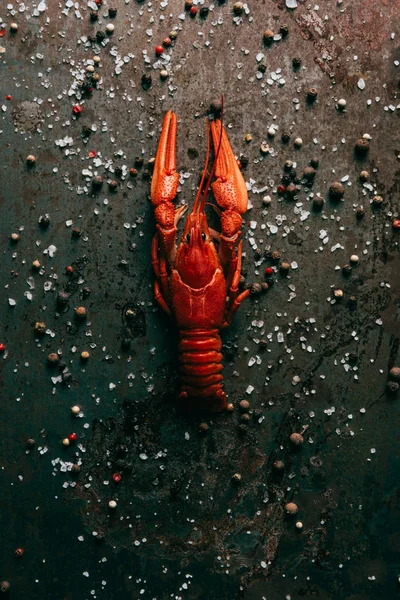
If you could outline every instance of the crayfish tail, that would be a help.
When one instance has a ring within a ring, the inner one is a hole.
[[[221,373],[223,369],[221,349],[222,343],[218,330],[194,329],[192,330],[180,330],[179,351],[179,356],[181,376],[181,392],[179,398],[184,408],[190,410],[209,410],[213,412],[219,412],[226,409],[226,395],[222,387],[223,377]]]

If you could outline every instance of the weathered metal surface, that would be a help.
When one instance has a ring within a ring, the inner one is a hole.
[[[56,2],[34,16],[34,1],[12,16],[4,5],[0,14],[4,23],[19,22],[18,34],[0,37],[2,68],[1,174],[2,314],[0,336],[7,348],[1,358],[1,578],[11,582],[10,598],[138,598],[255,599],[307,598],[359,600],[394,597],[398,593],[399,555],[399,471],[398,398],[385,392],[389,369],[399,362],[400,233],[391,227],[399,209],[399,2],[301,3],[291,12],[283,2],[253,1],[238,24],[233,19],[232,2],[216,3],[206,19],[178,18],[185,10],[181,0],[158,3],[118,2],[116,19],[104,18],[110,5],[102,4],[99,22],[90,24],[86,2],[80,2],[80,18]],[[253,250],[270,246],[296,267],[285,277],[277,272],[267,293],[247,300],[224,337],[226,391],[236,411],[220,416],[176,414],[173,402],[178,389],[176,335],[172,324],[154,307],[149,251],[155,224],[148,199],[149,182],[141,173],[155,150],[163,114],[171,107],[182,117],[178,141],[179,169],[188,174],[178,200],[192,200],[205,155],[205,117],[211,99],[225,93],[225,120],[234,151],[250,160],[244,172],[253,206],[246,217],[244,266],[247,282],[263,281],[265,267],[274,264]],[[101,57],[100,84],[86,100],[78,119],[70,111],[77,98],[67,93],[96,50]],[[315,155],[320,161],[313,185],[300,184],[296,201],[276,195],[286,160],[296,161],[298,178]],[[162,82],[153,64],[154,49],[176,25],[180,29],[174,46],[168,50],[170,79]],[[102,29],[112,20],[116,28],[107,45],[87,47],[81,38]],[[60,350],[71,376],[64,383],[53,380],[61,374],[47,365],[47,353]],[[142,152],[146,163],[135,179],[113,175],[115,167],[131,167]],[[265,28],[278,32],[281,25],[289,25],[289,36],[265,48],[262,39]],[[334,203],[328,197],[329,184],[346,176],[344,202]],[[366,132],[372,136],[368,156],[361,160],[354,155],[354,143]],[[102,189],[95,193],[83,168],[105,177]],[[237,405],[244,396],[251,402],[250,420],[244,425]],[[304,444],[294,451],[289,435],[307,425]],[[361,259],[346,279],[340,269],[354,253]],[[288,519],[283,508],[288,501],[297,502],[299,514]],[[73,308],[84,305],[89,313],[85,322],[76,321]],[[39,339],[34,332],[34,322],[45,321],[49,332]],[[311,192],[326,199],[321,212],[313,210]],[[55,302],[59,289],[71,293],[63,309]],[[341,302],[330,303],[333,285],[345,291]],[[369,170],[371,190],[359,183],[361,169]],[[60,441],[74,430],[78,441],[65,448]],[[318,89],[317,103],[305,102],[309,87]],[[142,73],[152,74],[152,88],[142,90]],[[376,192],[385,198],[380,210],[369,203]],[[82,405],[82,418],[70,417],[70,405]],[[286,462],[281,477],[271,468],[276,459]],[[116,194],[107,190],[106,178],[119,181]],[[80,128],[98,126],[85,143]],[[256,77],[258,54],[266,69],[260,80]],[[88,151],[94,150],[103,162],[96,169]],[[263,140],[274,150],[265,156],[259,153]],[[127,60],[116,77],[117,54]],[[38,225],[40,215],[50,215],[48,228]],[[74,478],[68,470],[79,461],[81,473]],[[347,100],[345,112],[335,108],[339,97]],[[282,130],[292,133],[288,145],[280,141]],[[27,155],[36,155],[36,167],[26,167]],[[293,70],[292,58],[301,57],[303,68]],[[365,218],[356,220],[356,207],[365,207]],[[36,438],[36,448],[26,451],[28,437]],[[13,556],[17,545],[26,549],[23,558]],[[89,350],[90,360],[81,363],[80,351]],[[20,240],[13,244],[8,237],[20,229]],[[83,230],[79,239],[71,236],[72,226]],[[266,193],[273,199],[266,209],[261,200]],[[198,431],[202,420],[210,425],[206,434]],[[267,131],[275,122],[276,136],[268,139]],[[30,267],[36,258],[43,264],[38,272]],[[119,485],[111,480],[116,471],[123,475]],[[302,147],[295,150],[292,140],[302,137]],[[236,472],[243,477],[238,485],[231,481]],[[118,503],[114,512],[107,507],[112,498]],[[64,148],[54,142],[72,137]],[[150,59],[148,67],[143,60],[144,48]]]

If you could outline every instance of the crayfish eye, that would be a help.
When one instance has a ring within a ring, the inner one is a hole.
[[[202,240],[205,241],[206,239],[206,235],[207,234],[203,233],[201,235]]]
[[[191,237],[189,232],[186,236],[186,241],[189,242],[190,242]]]

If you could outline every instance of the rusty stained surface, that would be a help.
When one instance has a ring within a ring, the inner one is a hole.
[[[15,16],[3,4],[0,15],[8,29],[1,41],[1,189],[2,301],[1,340],[7,346],[1,357],[1,579],[11,582],[10,597],[37,599],[169,598],[271,600],[306,598],[360,600],[396,597],[399,573],[399,399],[386,393],[389,369],[399,363],[400,234],[391,227],[399,211],[399,1],[298,2],[296,10],[287,10],[283,1],[248,1],[249,11],[234,21],[232,2],[216,3],[206,19],[184,17],[183,1],[143,3],[115,1],[116,18],[105,17],[112,4],[103,2],[98,23],[90,23],[88,3],[43,3],[13,1]],[[243,268],[248,282],[262,282],[265,268],[273,264],[263,251],[276,250],[293,265],[287,277],[276,272],[268,293],[247,300],[224,335],[225,389],[236,410],[220,416],[177,414],[174,404],[178,386],[175,326],[154,306],[149,248],[155,225],[148,197],[150,185],[143,172],[155,151],[163,115],[170,107],[179,114],[178,167],[184,175],[178,201],[192,201],[205,156],[205,117],[211,100],[225,95],[225,121],[235,153],[250,160],[244,171],[252,206],[245,218]],[[74,96],[88,60],[95,53],[101,57],[99,86],[83,99]],[[286,160],[294,160],[299,183],[296,200],[276,195]],[[175,27],[179,36],[160,64],[154,57],[154,47]],[[115,167],[134,167],[134,157],[143,155],[145,164],[136,178],[114,175]],[[265,28],[278,33],[281,25],[288,25],[289,36],[265,48],[262,39]],[[372,136],[369,153],[362,161],[354,155],[354,141],[366,133]],[[335,204],[328,197],[329,184],[346,177],[344,201]],[[86,40],[113,21],[115,32],[103,46]],[[320,162],[313,185],[302,180],[303,169],[315,155]],[[48,352],[62,352],[65,374],[46,365]],[[290,434],[308,425],[303,445],[294,451],[289,442]],[[246,396],[250,403],[250,420],[244,425],[237,403]],[[346,278],[340,271],[353,253],[361,259]],[[85,305],[89,316],[82,324],[74,319],[74,307]],[[283,507],[290,500],[300,507],[297,516],[288,519]],[[93,193],[90,180],[96,173],[106,179],[101,190]],[[60,441],[71,432],[78,434],[76,443],[64,449]],[[38,338],[33,327],[37,320],[46,322],[47,334]],[[318,89],[317,103],[307,104],[305,94],[310,87]],[[322,211],[312,209],[312,193],[325,199]],[[71,294],[62,309],[55,301],[60,289]],[[385,198],[384,206],[375,210],[370,201],[377,192]],[[332,304],[332,287],[344,290],[343,300]],[[369,188],[358,181],[361,169],[370,171]],[[142,90],[142,74],[151,74],[152,88]],[[273,473],[275,460],[285,461],[284,474]],[[71,417],[70,405],[82,405],[81,417]],[[107,178],[119,181],[116,193],[108,191]],[[82,115],[72,116],[72,104],[83,103]],[[83,124],[93,129],[88,141],[80,135]],[[28,153],[37,156],[35,168],[25,166]],[[48,228],[38,225],[39,216],[50,214]],[[335,108],[339,98],[348,100],[345,112]],[[262,141],[269,142],[270,154],[259,154]],[[163,66],[171,73],[165,82],[158,77]],[[292,134],[288,145],[280,141],[283,130]],[[18,22],[18,34],[10,36],[9,23]],[[20,560],[13,555],[17,545],[26,549]],[[82,349],[91,352],[86,364],[79,360]],[[25,449],[28,437],[36,438],[35,449]],[[274,139],[266,135],[272,123],[278,127]],[[302,59],[301,69],[291,68],[294,56]],[[358,206],[365,206],[364,219],[355,218]],[[208,422],[209,431],[199,434],[199,422]],[[81,464],[78,477],[71,474],[72,463]],[[71,237],[72,226],[82,229],[80,238]],[[119,485],[110,479],[116,471],[123,475]],[[8,241],[14,231],[21,233],[17,244]],[[267,209],[261,200],[268,193],[273,198]],[[36,258],[43,264],[38,272],[30,267]],[[298,150],[292,143],[299,135],[304,142]],[[232,474],[241,473],[241,483],[233,484]],[[112,498],[118,503],[114,512],[107,507]],[[266,71],[256,76],[259,63]]]

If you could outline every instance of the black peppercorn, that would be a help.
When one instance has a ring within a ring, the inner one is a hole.
[[[109,187],[111,191],[116,191],[118,187],[118,182],[114,180],[110,180],[108,183]]]
[[[259,345],[261,349],[265,349],[268,345],[268,341],[265,339],[260,339],[259,344]]]
[[[261,285],[262,292],[264,292],[264,294],[267,290],[268,292],[269,287],[268,283],[264,282],[263,282],[259,285]]]
[[[314,102],[316,100],[318,93],[316,89],[314,88],[310,88],[307,93],[307,101],[310,103]]]
[[[313,199],[313,208],[317,210],[319,210],[323,207],[324,201],[324,199],[323,198],[319,196],[315,196]]]
[[[103,179],[101,176],[97,175],[92,178],[92,184],[93,188],[97,189],[101,188],[101,187],[103,183]]]
[[[222,105],[221,101],[216,99],[210,105],[210,112],[213,113],[217,118],[221,113],[222,109]]]
[[[209,8],[204,6],[200,8],[200,17],[205,18],[208,16],[209,12]]]
[[[82,130],[81,135],[84,137],[88,137],[90,136],[92,132],[91,128],[85,125],[83,127],[82,125]]]
[[[284,275],[288,273],[290,269],[290,264],[286,261],[285,261],[280,264],[279,269],[281,273],[282,274]]]
[[[97,40],[95,36],[89,35],[88,37],[88,41],[91,43],[95,43]]]
[[[26,442],[26,444],[27,448],[31,448],[30,449],[34,447],[36,442],[35,441],[33,438],[28,438]]]
[[[109,8],[108,13],[110,18],[112,18],[116,17],[117,13],[117,8]]]
[[[256,282],[257,283],[253,283],[250,288],[250,293],[253,295],[257,295],[262,292],[262,288],[260,284]]]
[[[316,173],[315,169],[311,166],[309,167],[305,167],[304,170],[303,174],[304,178],[308,181],[312,181],[314,178],[316,174]]]
[[[296,194],[297,192],[297,188],[295,184],[294,183],[290,183],[290,185],[288,185],[286,189],[286,193],[289,198],[293,198]]]
[[[86,286],[82,288],[82,296],[85,297],[89,296],[91,292],[91,289],[87,286]]]
[[[355,151],[358,156],[363,156],[368,152],[369,148],[369,142],[366,138],[361,138],[356,141],[355,146]]]
[[[10,583],[9,582],[4,580],[0,582],[0,592],[4,593],[8,593],[10,591],[11,587]]]
[[[345,264],[342,268],[342,272],[344,275],[348,275],[352,272],[352,268],[350,264]]]
[[[123,173],[123,171],[121,167],[120,166],[116,166],[114,170],[116,176],[121,177]]]
[[[365,209],[361,206],[358,206],[356,210],[356,215],[357,219],[362,219],[364,217],[365,213]]]
[[[248,165],[249,161],[248,157],[242,156],[240,156],[239,160],[242,167],[244,170]]]
[[[288,174],[284,174],[281,179],[281,181],[282,185],[287,186],[291,181],[290,175]]]
[[[254,252],[254,255],[256,259],[260,259],[261,258],[263,253],[261,249],[260,248],[256,248]]]
[[[104,32],[100,31],[99,31],[97,32],[96,33],[96,40],[99,44],[100,43],[105,39],[106,35]]]
[[[145,169],[142,174],[142,178],[147,181],[148,180],[150,180],[151,176],[151,172],[147,169]]]
[[[280,28],[280,32],[282,36],[282,37],[286,37],[289,33],[289,29],[287,25],[282,25]]]
[[[141,84],[143,89],[146,90],[150,89],[152,85],[152,80],[151,76],[145,73],[142,76],[141,80]]]
[[[337,181],[332,183],[329,189],[329,193],[331,198],[334,200],[340,200],[343,196],[345,192],[344,186],[339,182]]]
[[[96,11],[90,11],[90,19],[92,22],[96,22],[98,19],[98,12]]]
[[[57,300],[58,304],[63,305],[67,304],[70,296],[69,293],[68,293],[64,291],[59,291],[57,296]]]
[[[286,144],[287,143],[290,141],[290,134],[287,132],[282,132],[281,137],[282,142]]]
[[[262,63],[260,63],[257,68],[258,71],[262,73],[265,73],[267,69],[266,65],[265,65]]]
[[[72,237],[77,238],[79,238],[81,235],[81,231],[78,227],[74,227],[72,230]]]
[[[315,169],[317,169],[319,165],[319,158],[315,157],[313,157],[310,161],[310,165]]]
[[[296,69],[300,67],[302,63],[301,59],[297,57],[295,57],[294,59],[293,57],[292,64],[295,69]]]
[[[142,167],[144,163],[144,161],[143,157],[137,156],[134,161],[135,167],[138,168]]]
[[[392,394],[396,394],[399,389],[399,385],[397,382],[393,381],[389,381],[387,384],[387,391]]]

